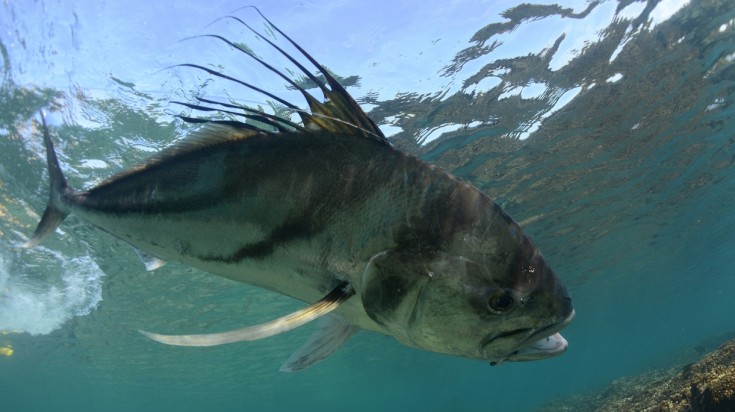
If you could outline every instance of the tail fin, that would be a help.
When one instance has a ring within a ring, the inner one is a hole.
[[[50,192],[49,201],[40,222],[37,227],[32,237],[21,246],[27,248],[31,248],[40,243],[43,238],[56,229],[64,218],[69,214],[68,207],[64,205],[64,198],[68,190],[67,183],[65,178],[59,165],[52,141],[51,141],[44,113],[40,112],[43,126],[43,137],[46,150],[48,171],[50,179]]]

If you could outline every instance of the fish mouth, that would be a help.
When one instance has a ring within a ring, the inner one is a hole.
[[[482,346],[486,348],[493,343],[499,343],[502,348],[502,341],[514,342],[518,342],[513,344],[514,349],[501,356],[497,350],[488,349],[486,352],[491,365],[498,365],[503,362],[508,361],[530,361],[543,359],[560,355],[566,351],[568,347],[568,342],[558,332],[569,324],[575,318],[575,312],[573,308],[571,313],[562,321],[545,326],[541,328],[527,328],[498,333],[490,336],[483,342]]]

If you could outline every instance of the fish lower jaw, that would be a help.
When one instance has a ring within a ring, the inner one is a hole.
[[[574,318],[576,312],[572,309],[568,317],[561,321],[541,328],[529,328],[500,333],[495,335],[488,339],[485,345],[490,345],[498,339],[511,339],[518,342],[512,351],[503,355],[499,355],[497,351],[488,351],[488,359],[491,365],[498,365],[506,361],[530,361],[543,359],[560,355],[566,351],[568,347],[568,343],[564,337],[558,332],[568,325]]]

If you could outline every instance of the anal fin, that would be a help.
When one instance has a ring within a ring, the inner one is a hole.
[[[302,325],[317,319],[329,313],[338,307],[355,293],[351,286],[346,282],[341,284],[319,301],[305,308],[263,324],[243,328],[225,332],[208,334],[182,335],[165,335],[142,331],[138,331],[150,339],[169,345],[184,346],[213,346],[244,341],[251,341],[265,338],[289,331]]]
[[[336,351],[353,335],[360,329],[353,325],[343,321],[335,315],[323,317],[320,321],[319,327],[300,348],[293,353],[285,363],[281,366],[280,371],[285,372],[296,372],[311,366],[325,359]]]

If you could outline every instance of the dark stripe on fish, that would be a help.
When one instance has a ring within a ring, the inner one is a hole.
[[[75,194],[75,203],[99,212],[118,214],[152,214],[183,213],[206,209],[210,207],[227,203],[238,197],[243,197],[256,188],[263,176],[252,173],[242,173],[243,170],[254,171],[261,162],[256,156],[248,156],[242,149],[243,142],[233,141],[197,146],[198,142],[181,144],[180,150],[186,152],[175,156],[162,156],[162,158],[139,165],[137,173],[124,172],[121,176],[111,178],[106,182],[88,191]],[[217,164],[221,169],[218,173],[221,177],[214,177],[208,190],[200,189],[190,194],[177,194],[175,189],[181,187],[186,188],[193,184],[199,184],[200,174],[204,168],[211,168]],[[250,150],[257,151],[261,146],[269,144],[277,150],[280,145],[279,139],[269,139],[262,135],[252,139],[247,143]],[[225,155],[214,163],[211,156],[221,156]]]
[[[163,200],[158,202],[142,202],[136,197],[131,197],[128,202],[122,202],[118,200],[107,202],[102,199],[96,202],[87,201],[83,204],[87,208],[100,212],[119,215],[132,214],[151,215],[173,213],[183,213],[196,211],[206,209],[215,205],[224,203],[229,196],[225,193],[218,193],[213,191],[202,195],[178,199]],[[85,192],[77,195],[81,197],[86,196]]]
[[[242,246],[233,254],[228,256],[222,255],[212,255],[198,256],[199,260],[210,262],[219,262],[231,264],[240,262],[246,259],[263,259],[272,254],[277,247],[296,240],[303,239],[309,239],[321,231],[314,229],[315,225],[302,218],[289,222],[283,224],[271,231],[269,235],[262,240]]]

